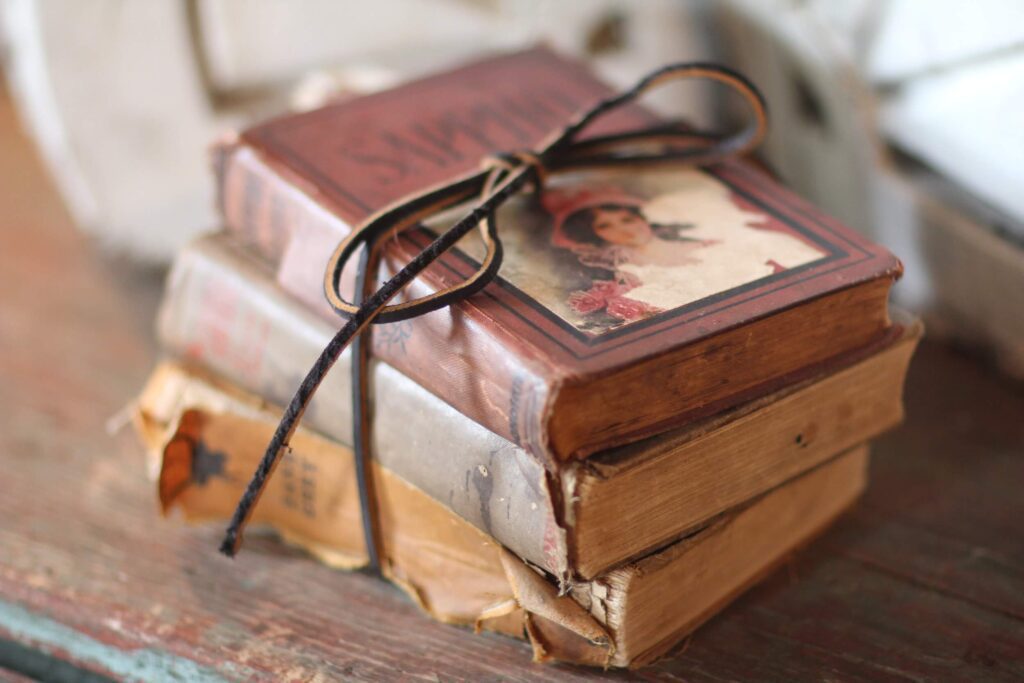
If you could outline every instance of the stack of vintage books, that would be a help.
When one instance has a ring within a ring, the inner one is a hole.
[[[411,320],[376,326],[372,332],[372,476],[384,573],[436,619],[528,638],[538,659],[618,666],[638,666],[661,655],[849,507],[866,485],[868,441],[900,421],[902,380],[921,330],[916,322],[890,315],[886,297],[901,268],[895,257],[797,199],[744,160],[708,168],[552,177],[540,192],[516,198],[499,213],[506,258],[496,281],[468,300]],[[225,229],[189,245],[175,262],[159,317],[159,335],[171,359],[156,370],[139,401],[137,427],[157,458],[161,504],[195,521],[226,520],[274,430],[281,408],[341,322],[323,299],[324,266],[340,239],[373,210],[473,167],[490,151],[528,148],[608,90],[583,68],[542,48],[488,60],[384,92],[269,121],[217,146],[215,165]],[[349,362],[343,357],[320,389],[253,518],[333,566],[355,568],[367,563],[352,456],[352,397]],[[483,250],[472,235],[415,281],[410,297],[450,285],[473,271]],[[440,226],[428,224],[389,240],[384,253],[391,269],[421,248]],[[623,124],[651,116],[638,109],[620,115]]]

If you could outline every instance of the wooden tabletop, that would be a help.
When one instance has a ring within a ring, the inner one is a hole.
[[[882,439],[875,450],[871,487],[862,502],[825,535],[691,637],[668,661],[638,673],[612,673],[531,664],[528,645],[506,637],[477,634],[432,622],[392,586],[367,576],[334,572],[270,540],[250,539],[243,556],[232,563],[215,552],[220,528],[191,529],[159,519],[139,447],[128,429],[111,436],[106,427],[138,390],[158,354],[150,332],[162,274],[104,254],[72,227],[26,139],[18,132],[9,103],[0,97],[0,381],[0,679],[89,673],[116,679],[160,681],[395,679],[456,680],[568,680],[591,677],[685,680],[1021,680],[1024,676],[1024,391],[999,379],[968,357],[926,342],[911,368],[906,426]]]

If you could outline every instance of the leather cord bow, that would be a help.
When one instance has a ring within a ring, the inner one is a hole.
[[[326,346],[295,393],[235,511],[220,548],[223,553],[233,557],[241,542],[243,529],[316,389],[346,347],[353,346],[354,450],[369,568],[380,570],[369,458],[366,368],[368,358],[363,336],[371,324],[401,321],[447,306],[478,292],[496,277],[503,255],[496,217],[497,208],[530,184],[539,189],[550,174],[581,170],[666,165],[704,166],[750,151],[761,142],[767,127],[765,99],[745,77],[725,67],[704,63],[679,63],[660,68],[639,81],[633,88],[600,101],[534,150],[497,154],[485,159],[481,169],[447,183],[410,195],[367,218],[337,247],[330,260],[325,277],[325,293],[334,310],[349,319]],[[687,79],[711,80],[726,85],[741,95],[752,110],[751,121],[742,129],[725,137],[700,134],[674,123],[603,136],[581,137],[585,130],[596,120],[664,83]],[[427,218],[476,199],[475,208],[429,244],[377,290],[370,292],[370,273],[376,273],[379,256],[376,246],[385,238],[418,225]],[[388,303],[421,272],[473,229],[478,229],[487,251],[478,270],[464,281],[421,298],[396,304]],[[347,302],[341,293],[341,277],[347,263],[357,252],[361,254],[356,280],[356,302]]]

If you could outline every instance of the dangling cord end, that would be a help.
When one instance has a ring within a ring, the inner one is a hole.
[[[285,417],[279,425],[253,477],[247,487],[236,508],[230,524],[219,547],[220,552],[229,557],[235,556],[241,544],[244,528],[266,485],[267,480],[280,460],[282,454],[288,447],[287,443],[309,399],[302,400],[300,405],[295,405],[302,394],[302,390],[310,381],[313,376],[311,372],[306,379],[290,405]],[[319,385],[319,377],[315,383]]]
[[[240,542],[241,537],[238,529],[233,528],[229,528],[226,533],[219,547],[219,552],[230,558],[234,558],[237,552]]]
[[[361,325],[354,317],[343,326],[323,351],[303,380],[288,406],[256,470],[236,508],[219,550],[229,557],[233,557],[240,546],[244,528],[272,473],[288,446],[289,441],[313,395],[328,372],[349,342],[360,331]],[[370,318],[365,318],[362,324],[366,324]]]

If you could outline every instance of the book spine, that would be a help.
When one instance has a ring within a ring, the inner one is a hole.
[[[543,455],[549,451],[545,416],[553,389],[542,378],[556,373],[523,341],[494,323],[484,310],[468,303],[457,310],[446,308],[407,321],[374,327],[372,353],[493,432],[531,452]],[[273,264],[280,287],[336,326],[342,321],[329,306],[323,294],[323,278],[331,252],[352,229],[332,208],[317,201],[318,191],[298,177],[285,177],[287,169],[279,171],[251,147],[228,142],[215,153],[221,208],[226,227]],[[423,296],[455,282],[452,275],[435,263],[405,290],[408,298]],[[385,250],[385,260],[394,267],[405,262],[410,255],[407,241],[392,240]],[[342,290],[351,294],[353,273],[347,271]]]
[[[374,456],[380,463],[522,557],[561,577],[567,573],[565,533],[559,524],[546,470],[534,456],[474,422],[386,363],[375,359],[371,367]],[[309,366],[334,333],[329,324],[291,300],[275,284],[269,269],[223,235],[201,239],[180,253],[171,272],[158,319],[158,334],[164,347],[187,362],[203,367],[274,404],[285,405]],[[346,352],[325,380],[305,416],[310,426],[344,444],[351,444],[351,418],[349,356]]]

